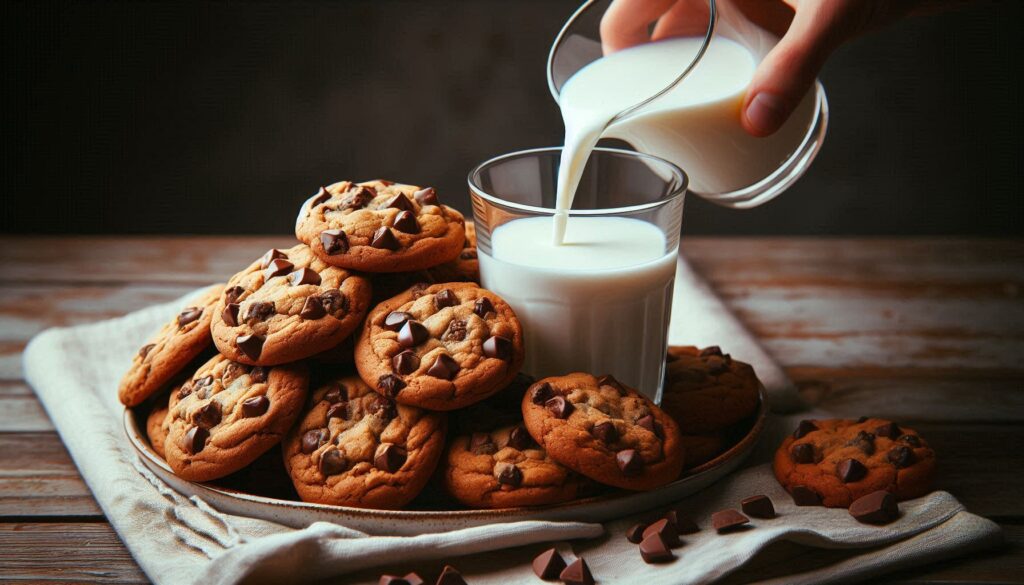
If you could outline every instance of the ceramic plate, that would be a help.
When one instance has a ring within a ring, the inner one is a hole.
[[[299,502],[259,496],[209,484],[190,482],[177,477],[158,454],[153,451],[146,437],[144,423],[134,411],[125,409],[124,424],[127,436],[145,465],[158,476],[181,493],[198,496],[219,510],[228,513],[264,519],[292,527],[303,527],[317,521],[328,521],[376,535],[414,535],[455,530],[474,526],[523,520],[541,520],[601,522],[666,505],[705,488],[736,469],[750,453],[762,434],[767,413],[765,391],[761,387],[758,411],[751,421],[750,430],[726,451],[711,461],[687,471],[683,477],[663,487],[647,492],[629,492],[621,491],[550,506],[473,510],[378,510]]]

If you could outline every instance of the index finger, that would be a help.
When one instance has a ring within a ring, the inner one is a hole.
[[[649,26],[670,9],[677,0],[614,0],[603,16],[600,25],[600,31],[603,51],[606,55],[623,49],[650,41]]]

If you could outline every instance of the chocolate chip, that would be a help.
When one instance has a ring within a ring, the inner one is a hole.
[[[616,461],[619,468],[623,475],[630,476],[638,475],[642,472],[643,466],[643,462],[638,453],[633,449],[625,449],[616,453]]]
[[[594,426],[592,430],[592,434],[606,445],[609,445],[615,442],[618,438],[618,432],[614,424],[610,421],[604,421]]]
[[[209,429],[219,424],[222,418],[221,408],[219,403],[215,402],[209,402],[195,411],[192,416],[192,421],[195,425],[204,429]]]
[[[667,518],[662,518],[650,524],[643,532],[643,538],[645,539],[655,534],[659,535],[666,545],[673,547],[681,544],[678,533],[674,525]]]
[[[321,186],[318,192],[311,200],[309,205],[311,209],[325,202],[331,198],[331,194],[327,190],[325,187]]]
[[[387,374],[382,376],[378,379],[377,386],[387,397],[394,397],[407,385],[399,378],[392,374]]]
[[[914,453],[912,449],[906,446],[901,445],[893,448],[887,453],[887,460],[891,463],[898,469],[906,468],[907,467],[914,463],[915,459]]]
[[[848,483],[858,481],[864,478],[869,470],[859,461],[853,458],[844,460],[837,465],[836,472],[842,483]]]
[[[803,464],[810,464],[815,462],[815,452],[813,446],[807,442],[802,444],[798,444],[793,446],[790,452],[791,459],[796,463]]]
[[[487,297],[481,297],[475,301],[473,312],[481,318],[486,318],[488,314],[496,312],[492,302]]]
[[[200,308],[194,307],[188,307],[181,312],[177,317],[177,321],[179,328],[184,326],[200,318],[204,309]]]
[[[716,346],[710,346],[703,349],[699,352],[700,357],[719,356],[723,355],[722,351],[719,346],[715,345]]]
[[[404,348],[412,348],[426,341],[430,336],[429,332],[423,324],[414,320],[407,320],[399,331],[397,340],[400,346]]]
[[[209,437],[209,431],[200,427],[194,426],[185,434],[183,448],[191,454],[195,454],[201,452],[205,447],[206,442]]]
[[[678,534],[682,535],[695,533],[700,531],[700,528],[692,518],[677,510],[671,510],[665,513],[664,518],[668,520],[675,527]]]
[[[415,209],[413,205],[405,195],[401,193],[398,193],[385,204],[385,208],[392,208],[404,211],[412,211]]]
[[[469,446],[469,450],[476,455],[487,454],[493,454],[498,450],[489,433],[473,433],[470,438]]]
[[[391,229],[386,226],[382,226],[374,232],[370,245],[375,248],[395,251],[400,249],[401,245]]]
[[[343,386],[336,386],[327,391],[321,399],[331,404],[348,400],[348,395],[347,388]]]
[[[393,575],[384,574],[380,576],[378,581],[378,585],[412,585],[406,578]]]
[[[796,439],[799,439],[811,432],[818,430],[818,428],[814,422],[809,420],[802,420],[794,431],[792,436]]]
[[[406,449],[393,443],[381,443],[377,448],[374,457],[374,466],[389,473],[395,473],[404,465],[407,459],[407,453]]]
[[[392,368],[400,375],[406,375],[412,373],[420,366],[420,358],[412,350],[405,350],[392,357]]]
[[[138,356],[143,359],[144,359],[155,346],[155,344],[146,344],[139,349]]]
[[[383,328],[393,331],[397,331],[401,329],[407,321],[413,320],[414,316],[406,312],[393,311],[386,316],[383,323]]]
[[[330,314],[340,317],[339,313],[344,312],[348,310],[348,299],[338,289],[330,289],[322,292],[319,296],[320,302],[323,306],[325,311]]]
[[[458,305],[459,301],[454,292],[449,289],[444,289],[435,294],[434,299],[435,307],[439,310],[444,308]]]
[[[496,479],[499,484],[510,486],[514,488],[518,487],[522,484],[523,478],[522,472],[518,467],[513,464],[506,464],[501,467]]]
[[[246,291],[240,286],[234,286],[225,290],[224,296],[226,304],[236,303],[241,296]]]
[[[553,414],[557,419],[567,419],[574,410],[574,405],[565,398],[561,396],[554,396],[546,401],[544,404],[545,408]]]
[[[717,375],[726,372],[729,368],[727,363],[723,358],[716,356],[711,356],[706,361],[706,365],[708,366],[708,370],[711,375]]]
[[[895,439],[901,435],[902,431],[896,423],[891,422],[880,426],[875,429],[875,435],[882,437],[886,437],[891,439]]]
[[[460,572],[450,565],[445,565],[441,573],[438,577],[434,585],[468,585]],[[414,585],[411,582],[410,585]]]
[[[287,255],[279,249],[273,248],[265,253],[260,259],[260,269],[266,269],[274,259],[287,259]]]
[[[598,386],[610,386],[616,389],[621,397],[627,394],[626,387],[610,374],[606,374],[598,378],[597,381]]]
[[[230,303],[225,306],[225,308],[222,312],[222,321],[229,326],[233,327],[238,325],[238,317],[240,306],[238,303]]]
[[[376,396],[374,401],[370,405],[368,408],[369,413],[375,414],[387,420],[394,418],[397,414],[395,405],[393,401],[383,396]]]
[[[287,274],[295,267],[290,261],[283,259],[273,259],[263,271],[264,281],[269,281],[271,278]]]
[[[855,446],[867,455],[872,455],[875,451],[875,438],[874,434],[864,431],[860,431],[856,436],[847,443],[848,446]]]
[[[442,337],[442,341],[463,341],[467,334],[467,325],[465,321],[459,320],[453,320],[449,325]]]
[[[521,451],[536,446],[531,435],[530,435],[522,425],[517,425],[510,431],[507,444],[513,448]]]
[[[537,556],[532,562],[532,568],[537,577],[543,580],[552,580],[558,578],[561,572],[566,568],[566,564],[555,548],[550,548]]]
[[[548,400],[554,396],[554,392],[550,384],[546,382],[542,382],[533,389],[531,393],[531,400],[533,404],[540,405],[545,404]]]
[[[652,534],[643,538],[639,545],[641,556],[645,563],[652,564],[668,562],[674,559],[674,555],[667,545],[662,537],[658,534]]]
[[[791,494],[794,504],[798,506],[817,506],[822,504],[821,498],[816,492],[805,486],[800,485],[792,487]]]
[[[414,214],[410,211],[400,211],[394,218],[392,225],[393,228],[401,232],[411,234],[416,234],[420,232],[420,226]]]
[[[491,358],[496,358],[505,361],[511,361],[513,356],[513,346],[512,341],[507,338],[500,336],[492,336],[483,342],[482,350],[485,356]]]
[[[905,443],[913,447],[921,447],[922,444],[920,438],[915,435],[905,434],[896,439],[900,442]]]
[[[238,349],[244,353],[249,359],[256,360],[260,357],[265,339],[256,335],[244,335],[236,338],[235,343]]]
[[[628,541],[635,544],[639,544],[643,539],[643,533],[646,528],[645,524],[639,523],[641,524],[635,524],[626,531],[626,537]]]
[[[250,382],[254,384],[262,383],[267,381],[269,374],[270,368],[261,366],[256,366],[249,372]]]
[[[247,307],[246,313],[244,318],[246,322],[251,323],[263,321],[275,314],[276,310],[274,303],[267,301],[258,301],[250,303]]]
[[[317,449],[329,440],[329,431],[325,428],[308,430],[303,436],[301,442],[301,449],[302,453],[307,454],[313,453]]]
[[[570,564],[559,573],[559,578],[566,585],[595,585],[595,581],[586,563],[583,558],[577,558],[574,562]]]
[[[662,424],[654,419],[653,415],[645,415],[636,421],[637,425],[653,433],[659,438],[664,438],[664,429]]]
[[[341,452],[335,449],[324,452],[321,456],[319,463],[319,468],[322,475],[327,476],[331,476],[339,474],[345,471],[348,466],[348,461]]]
[[[214,379],[212,375],[207,375],[194,381],[194,385],[198,387],[203,387],[211,385],[213,383]]]
[[[735,530],[749,523],[749,518],[743,514],[734,509],[728,509],[712,513],[712,524],[715,530],[720,533],[724,533]]]
[[[747,498],[741,501],[742,512],[751,517],[767,519],[775,518],[776,514],[771,499],[765,495],[756,495]]]
[[[376,196],[376,192],[372,187],[357,185],[350,185],[350,189],[354,188],[356,190],[347,194],[343,199],[339,208],[344,210],[353,209],[360,209],[366,206]]]
[[[317,272],[307,268],[302,268],[302,269],[292,272],[289,276],[291,286],[295,286],[308,284],[317,285],[321,284],[321,276]]]
[[[446,354],[440,354],[435,361],[426,372],[426,374],[440,379],[451,380],[455,377],[460,370],[459,364],[451,357]]]
[[[350,247],[349,241],[346,233],[340,229],[332,229],[321,232],[320,237],[321,244],[325,253],[331,256],[346,253]]]
[[[324,317],[327,313],[319,297],[315,296],[307,297],[299,314],[301,318],[308,320],[316,320]]]
[[[895,495],[882,489],[863,496],[852,502],[849,508],[850,515],[860,522],[877,525],[887,524],[899,518],[899,510]]]
[[[415,192],[414,197],[420,205],[439,205],[435,189],[431,187],[426,188]]]
[[[335,402],[330,404],[326,413],[327,419],[338,418],[345,420],[348,420],[349,415],[348,410],[348,403],[343,401],[339,402]]]
[[[243,416],[248,418],[253,417],[260,416],[268,411],[270,403],[266,396],[255,396],[242,401],[242,412]]]

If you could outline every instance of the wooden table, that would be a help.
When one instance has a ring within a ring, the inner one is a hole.
[[[893,575],[893,583],[1021,582],[1024,577],[1024,321],[1024,240],[729,238],[689,238],[683,252],[790,373],[808,400],[840,416],[872,415],[891,418],[921,431],[940,454],[939,486],[955,494],[972,511],[993,519],[1005,528],[1006,547]],[[111,317],[175,298],[195,287],[226,278],[271,246],[291,246],[289,237],[177,238],[0,238],[0,581],[143,582],[144,576],[105,519],[21,372],[21,352],[29,338],[47,327],[83,323]]]

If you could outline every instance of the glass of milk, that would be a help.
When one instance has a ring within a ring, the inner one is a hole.
[[[551,238],[555,215],[562,147],[514,152],[485,162],[471,171],[468,179],[474,210],[482,284],[508,301],[524,325],[526,355],[524,371],[538,377],[581,371],[597,375],[608,374],[660,402],[673,287],[687,177],[675,164],[633,151],[595,148],[582,170],[560,244]]]

